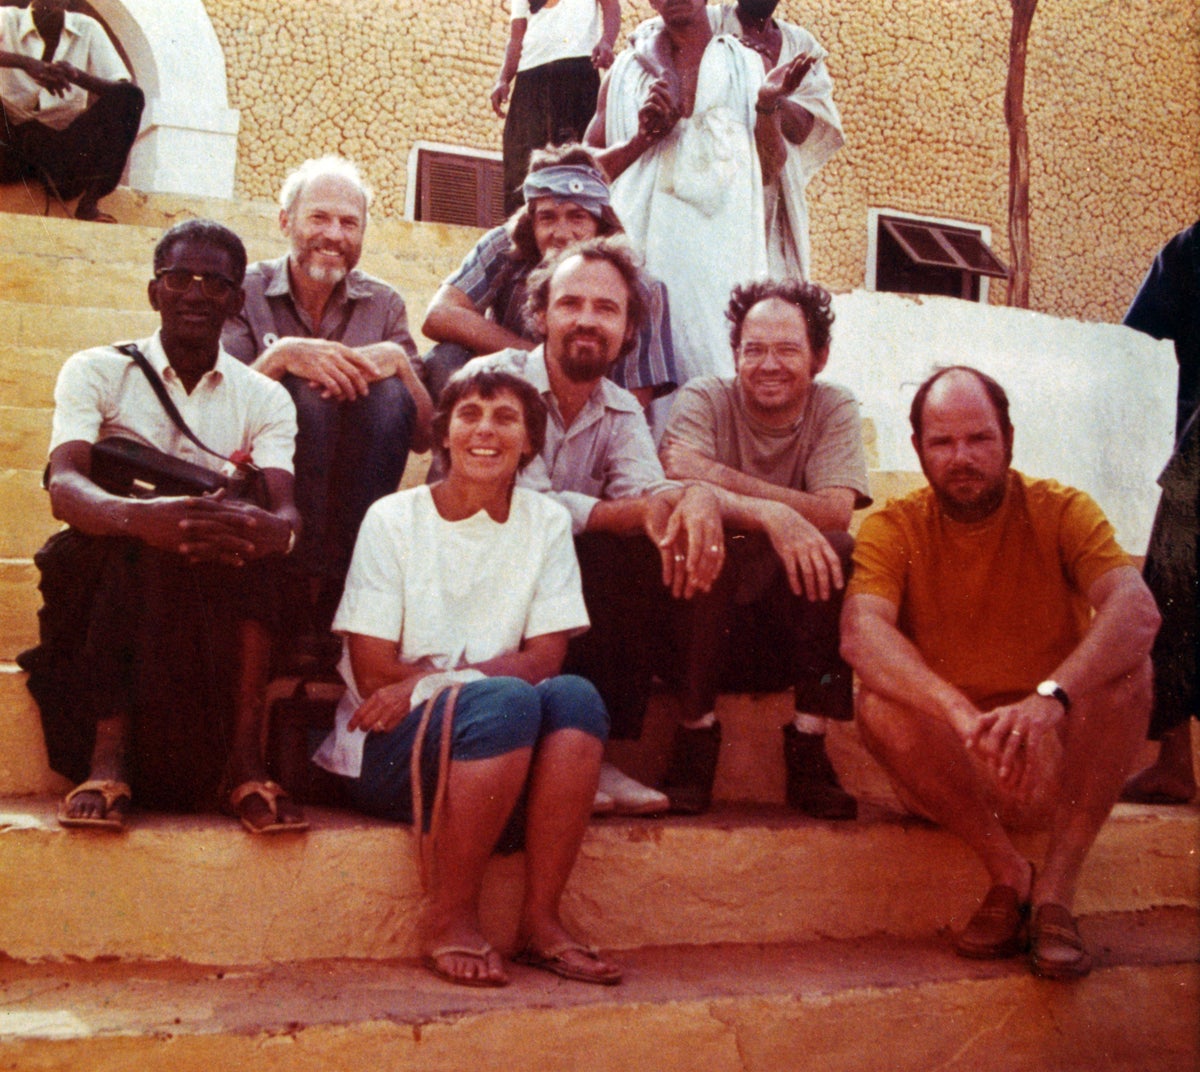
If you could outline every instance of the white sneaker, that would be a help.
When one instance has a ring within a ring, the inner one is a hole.
[[[591,814],[594,816],[602,816],[614,814],[615,809],[615,802],[609,794],[603,791],[598,789],[595,795]]]
[[[649,787],[624,774],[609,762],[601,764],[598,795],[606,795],[613,801],[613,814],[629,816],[647,816],[665,814],[669,809],[671,803],[665,794]]]

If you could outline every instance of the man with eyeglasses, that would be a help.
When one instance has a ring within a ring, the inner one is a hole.
[[[272,632],[277,626],[275,569],[293,547],[300,520],[291,496],[295,411],[285,389],[234,359],[219,346],[223,324],[242,306],[246,251],[233,231],[207,220],[189,220],[169,229],[156,246],[148,302],[161,315],[161,329],[135,344],[190,429],[217,457],[192,442],[168,413],[145,370],[113,345],[78,352],[65,363],[57,380],[47,483],[54,515],[69,525],[38,553],[44,605],[39,615],[40,645],[19,658],[41,710],[51,766],[80,785],[63,801],[58,817],[64,826],[120,831],[131,803],[176,812],[229,807],[252,833],[305,830],[300,810],[268,779],[261,753],[263,702]],[[245,458],[261,470],[269,504],[264,507],[237,500],[224,491],[204,496],[121,497],[93,481],[93,444],[119,435],[206,469],[223,471],[229,458]]]
[[[735,376],[694,378],[679,391],[659,452],[669,478],[707,483],[717,491],[729,535],[726,567],[709,594],[681,609],[690,680],[665,786],[676,811],[704,811],[710,803],[722,730],[713,713],[718,689],[761,691],[793,686],[795,717],[783,730],[788,805],[818,819],[851,819],[857,815],[857,801],[842,788],[824,747],[826,720],[852,718],[850,670],[839,655],[838,622],[853,542],[847,532],[853,510],[870,505],[858,403],[846,388],[815,379],[828,362],[832,315],[829,293],[819,286],[792,279],[734,287],[726,315],[731,325]]]
[[[432,403],[413,366],[417,351],[407,325],[405,303],[394,287],[356,268],[362,252],[371,194],[356,166],[343,158],[329,156],[305,162],[285,179],[280,195],[279,225],[291,248],[282,258],[252,264],[247,271],[245,306],[227,325],[222,340],[228,352],[285,386],[295,403],[299,428],[296,449],[296,499],[305,527],[289,567],[292,640],[287,645],[299,659],[297,667],[330,668],[341,647],[329,633],[361,522],[372,502],[397,490],[411,450],[428,450]]]

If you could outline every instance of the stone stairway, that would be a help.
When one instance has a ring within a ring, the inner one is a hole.
[[[407,831],[344,812],[312,808],[313,831],[298,839],[251,839],[226,817],[137,815],[120,838],[66,833],[53,820],[60,780],[47,769],[36,713],[12,658],[34,640],[38,600],[31,554],[56,527],[39,486],[57,369],[68,353],[88,345],[148,333],[157,322],[144,303],[151,249],[163,226],[187,215],[215,215],[242,233],[253,260],[281,251],[271,206],[118,194],[105,203],[126,224],[106,228],[31,214],[2,187],[0,229],[0,543],[0,1063],[0,1069],[425,1069],[1004,1070],[1117,1069],[1182,1071],[1200,1069],[1200,809],[1118,806],[1087,862],[1077,906],[1099,962],[1091,978],[1070,986],[1034,980],[1019,961],[979,965],[952,956],[947,938],[974,910],[986,878],[959,843],[936,828],[899,816],[886,781],[847,727],[830,739],[835,764],[865,805],[858,823],[830,825],[785,812],[778,728],[788,719],[788,696],[722,696],[718,713],[726,729],[714,813],[695,819],[597,821],[590,830],[565,901],[568,917],[627,966],[624,985],[600,991],[516,967],[508,990],[480,992],[445,985],[415,966],[418,881]],[[400,286],[417,321],[431,293],[476,237],[463,229],[374,220],[363,266]],[[520,857],[494,860],[487,878],[485,929],[502,946],[511,947],[522,881]],[[670,724],[660,700],[639,747],[624,746],[619,762],[650,779],[662,765]],[[913,484],[914,473],[872,473],[877,499]],[[1022,846],[1036,858],[1041,839],[1031,836]]]

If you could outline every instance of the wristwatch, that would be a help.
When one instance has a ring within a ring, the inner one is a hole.
[[[1056,681],[1048,678],[1037,685],[1036,690],[1037,694],[1044,697],[1056,699],[1062,706],[1065,712],[1069,712],[1071,705],[1070,698],[1063,687]]]

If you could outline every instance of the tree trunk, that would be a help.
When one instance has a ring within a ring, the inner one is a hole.
[[[1024,107],[1024,93],[1028,40],[1037,0],[1011,0],[1013,16],[1010,44],[1010,55],[1005,97],[1005,117],[1009,132],[1009,235],[1011,255],[1011,270],[1008,287],[1008,306],[1027,308],[1029,304],[1030,271],[1029,198],[1029,151],[1027,125]]]

